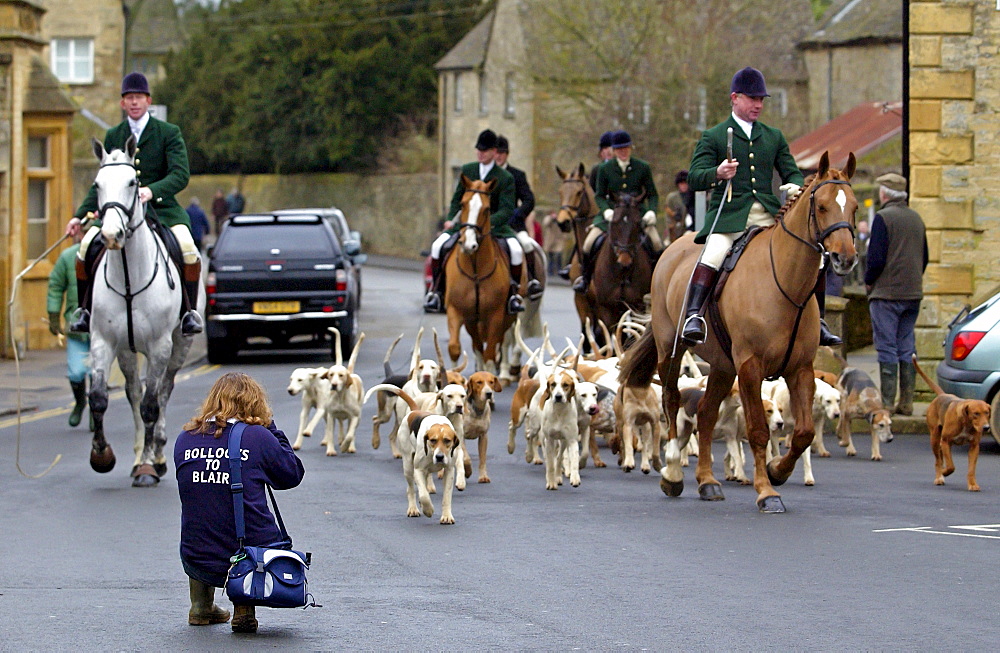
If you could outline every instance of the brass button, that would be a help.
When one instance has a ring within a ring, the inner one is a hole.
[[[756,181],[754,177],[752,177],[751,180],[752,183],[756,183],[754,182]]]
[[[750,168],[751,171],[754,171],[755,170],[755,166],[753,165],[751,165]]]
[[[137,146],[135,152],[138,153],[140,152],[140,148],[138,147]]]
[[[753,146],[753,142],[751,140],[749,143],[750,148],[751,147]]]
[[[626,189],[627,187],[626,183],[623,183],[622,185],[622,189]]]
[[[753,189],[752,192],[754,194],[758,193],[757,192],[756,189]]]
[[[754,154],[752,152],[749,154],[749,158],[752,159],[754,158]]]
[[[140,170],[136,170],[136,176],[140,176],[141,175],[141,171]]]
[[[137,165],[141,163],[140,159],[136,158],[138,159],[135,159],[135,164]]]

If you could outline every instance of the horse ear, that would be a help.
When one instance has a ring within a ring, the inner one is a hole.
[[[125,151],[129,158],[134,160],[135,155],[137,148],[137,143],[134,135],[130,135],[128,139],[125,144]]]
[[[464,173],[462,173],[461,178],[461,183],[464,188],[467,189],[469,188],[472,182]]]
[[[91,139],[92,148],[93,152],[98,160],[103,162],[106,152],[103,145],[101,141],[100,141],[95,138]]]
[[[578,174],[581,179],[585,178],[586,174],[586,169],[583,162],[580,162],[579,165],[578,170]]]
[[[825,151],[820,160],[818,169],[816,175],[818,179],[822,179],[826,175],[828,171],[830,166],[829,159],[829,152]]]
[[[568,177],[566,172],[565,174],[557,164],[556,169],[557,173],[560,178],[564,180]]]
[[[848,179],[852,178],[856,170],[856,161],[855,154],[851,152],[844,172]]]
[[[496,187],[497,183],[497,179],[491,179],[486,185],[486,190],[488,193],[492,193],[492,192]]]

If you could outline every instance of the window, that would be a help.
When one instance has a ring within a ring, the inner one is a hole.
[[[454,86],[453,90],[454,98],[454,113],[461,113],[463,109],[463,104],[462,73],[455,73],[454,78]]]
[[[46,135],[29,135],[27,151],[27,177],[27,225],[27,259],[34,259],[41,255],[48,246],[49,203],[50,185],[54,176],[50,162],[50,137]]]
[[[771,94],[770,102],[773,108],[772,111],[776,110],[781,117],[787,116],[788,112],[788,100],[787,91],[782,88],[771,88],[769,90]]]
[[[480,73],[479,78],[479,114],[488,114],[488,88],[485,73]]]
[[[504,108],[505,117],[512,118],[515,116],[515,89],[516,91],[514,72],[507,72],[505,79]]]
[[[73,84],[88,84],[93,82],[93,39],[79,38],[66,39],[54,38],[51,42],[51,68],[61,82]]]

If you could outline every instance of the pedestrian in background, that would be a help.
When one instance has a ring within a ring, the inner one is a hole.
[[[695,211],[694,204],[694,192],[688,187],[688,170],[680,170],[675,176],[675,182],[676,190],[668,194],[665,201],[665,212],[669,222],[664,231],[664,242],[669,243],[683,235],[688,230],[693,231]]]
[[[78,231],[73,237],[74,244],[64,250],[58,258],[49,276],[48,287],[47,308],[50,332],[55,336],[66,335],[67,361],[67,374],[74,398],[75,403],[68,420],[70,427],[79,426],[83,411],[87,403],[87,378],[89,374],[88,358],[89,352],[89,333],[73,333],[65,334],[61,321],[62,317],[69,323],[78,306],[78,290],[76,280],[76,258],[82,238],[82,233]]]
[[[243,498],[245,503],[245,546],[266,546],[278,544],[283,539],[266,499],[266,485],[278,490],[296,487],[304,477],[304,467],[292,449],[284,433],[275,426],[265,390],[249,375],[231,371],[216,381],[197,413],[183,428],[175,443],[174,458],[181,508],[180,556],[185,573],[189,576],[190,601],[189,625],[205,625],[228,622],[230,612],[214,603],[215,588],[225,586],[231,558],[239,548],[236,531],[227,454],[230,434],[235,423],[242,422],[248,425],[241,438]],[[253,605],[236,605],[231,626],[234,632],[256,632],[258,626]]]
[[[880,208],[875,214],[870,230],[865,277],[874,341],[880,369],[881,392],[884,406],[896,414],[912,415],[916,372],[911,358],[916,353],[914,331],[922,297],[922,277],[929,260],[925,226],[920,216],[907,205],[906,179],[895,172],[878,176]],[[899,401],[892,409],[899,381]]]
[[[189,206],[185,209],[190,219],[192,237],[198,250],[202,251],[203,240],[205,235],[210,232],[210,227],[207,216],[201,207],[198,197],[192,197]]]
[[[227,211],[230,216],[240,214],[243,212],[245,205],[245,198],[238,187],[234,187],[231,192],[226,198],[227,206]]]
[[[538,247],[544,251],[544,236],[542,228],[536,217],[536,211],[530,212],[525,220],[525,230],[531,237]]]
[[[216,238],[221,233],[223,224],[228,216],[228,204],[224,195],[222,189],[216,189],[212,203],[211,210],[215,224],[215,230]]]
[[[564,234],[558,225],[556,212],[551,212],[543,218],[542,223],[543,244],[548,260],[548,273],[550,277],[557,275],[563,264],[563,251],[565,248],[566,234]]]

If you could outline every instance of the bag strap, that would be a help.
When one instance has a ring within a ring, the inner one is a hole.
[[[233,500],[236,534],[240,548],[242,548],[245,535],[244,510],[244,502],[241,466],[241,453],[240,446],[242,434],[247,425],[242,422],[237,422],[230,431],[228,446],[228,456],[230,468],[230,487]]]
[[[239,545],[242,549],[245,536],[244,507],[244,491],[242,481],[241,458],[240,445],[243,432],[247,425],[241,421],[233,425],[229,438],[228,455],[230,467],[231,491],[233,497],[236,532]],[[266,484],[267,493],[270,498],[282,540],[291,542],[282,520],[271,486]]]

